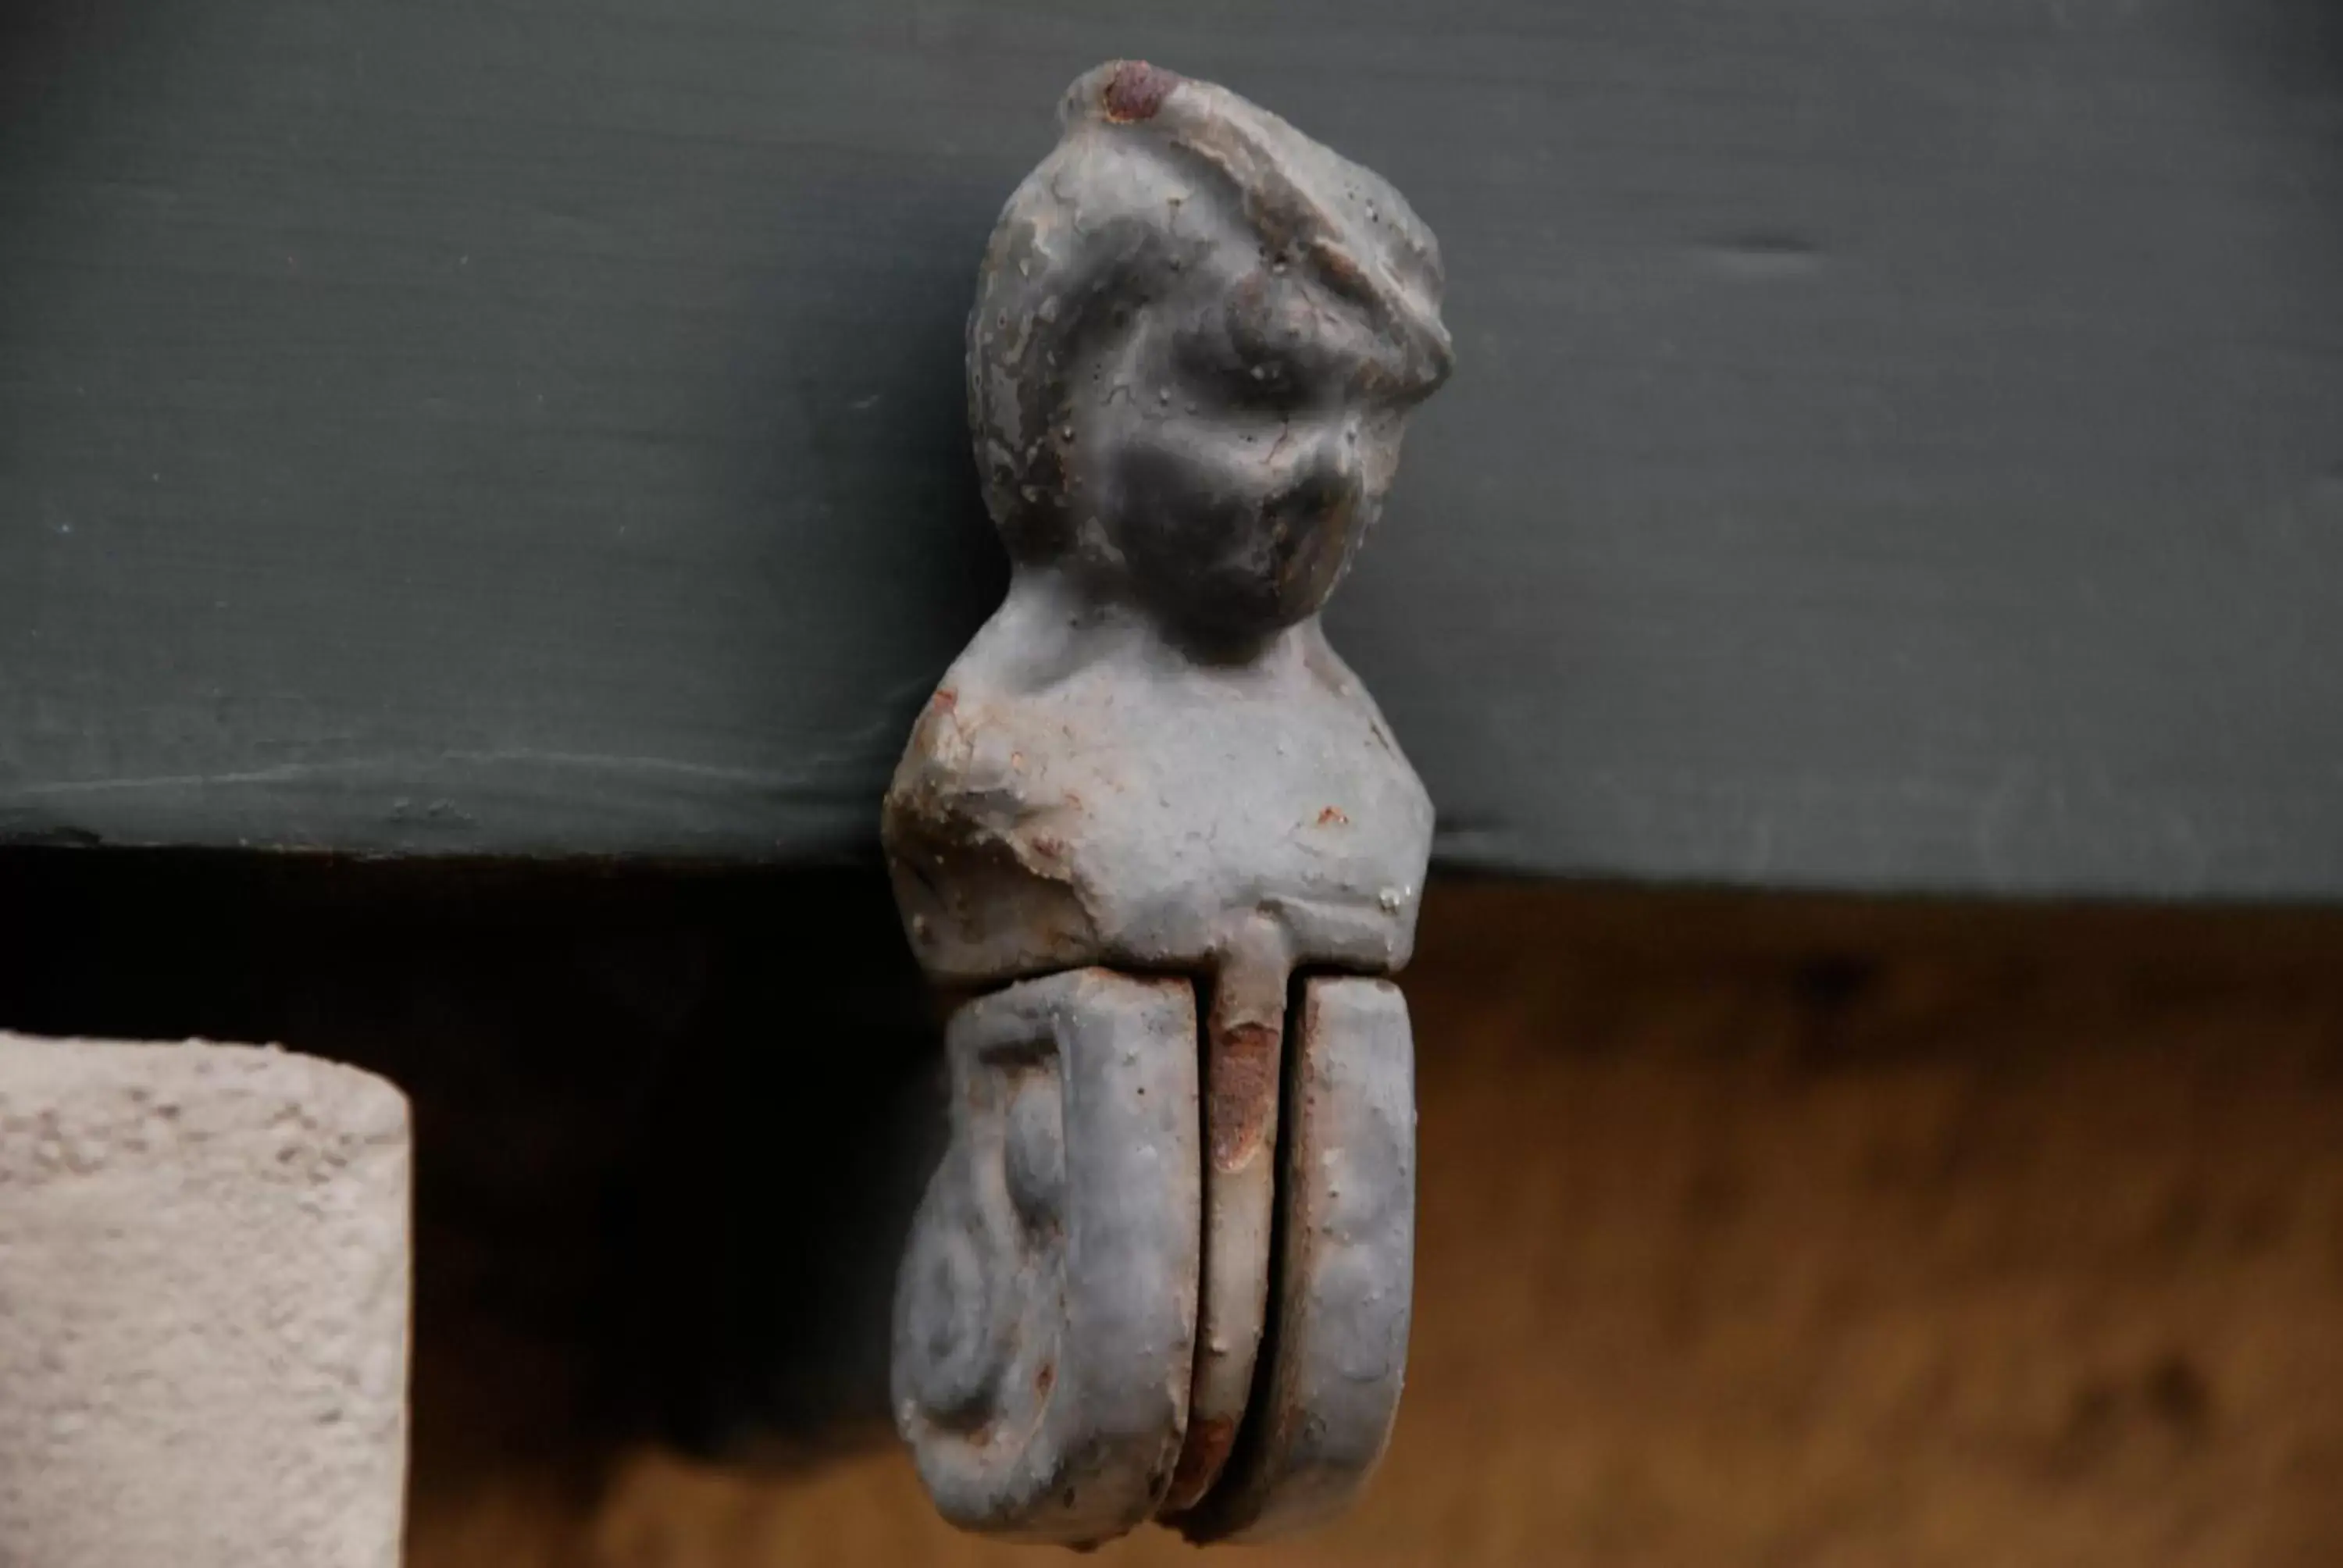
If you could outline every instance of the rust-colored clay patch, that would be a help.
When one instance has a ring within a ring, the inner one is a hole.
[[[1105,89],[1104,103],[1109,118],[1122,124],[1153,118],[1171,91],[1182,82],[1181,76],[1141,61],[1124,61],[1117,66]]]
[[[1224,1171],[1240,1169],[1261,1145],[1276,1101],[1280,1030],[1262,1023],[1245,1021],[1217,1030],[1208,1070],[1208,1130],[1213,1164]]]
[[[1165,1508],[1175,1511],[1192,1506],[1200,1500],[1223,1469],[1236,1435],[1236,1422],[1226,1418],[1202,1418],[1190,1424],[1166,1498]]]

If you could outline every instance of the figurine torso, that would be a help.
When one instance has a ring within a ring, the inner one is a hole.
[[[1142,619],[1081,606],[1041,577],[1024,578],[950,670],[920,719],[888,796],[890,864],[919,958],[939,978],[977,982],[1092,963],[1194,969],[1222,950],[1237,925],[1260,911],[1283,929],[1297,963],[1387,972],[1406,961],[1429,848],[1432,806],[1371,699],[1310,619],[1242,664],[1198,663],[1162,643]]]

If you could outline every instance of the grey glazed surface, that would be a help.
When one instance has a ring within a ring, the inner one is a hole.
[[[1090,970],[1026,982],[962,1007],[950,1022],[951,1141],[917,1213],[899,1277],[892,1377],[897,1422],[940,1512],[960,1525],[1034,1540],[1091,1543],[1120,1535],[1150,1517],[1170,1480],[1184,1425],[1197,1312],[1193,1263],[1201,1211],[1195,1001],[1191,982]]]
[[[946,675],[914,729],[882,809],[882,841],[912,950],[935,979],[966,986],[1084,964],[1189,974],[1210,987],[1202,1037],[1160,1038],[1127,1024],[1128,1050],[1202,1056],[1190,1141],[1202,1179],[1196,1231],[1127,1238],[1188,1292],[1193,1352],[1169,1431],[1171,1467],[1137,1492],[1145,1447],[1081,1474],[1061,1455],[1092,1442],[1121,1454],[1119,1407],[1087,1408],[1079,1384],[1047,1390],[1037,1440],[1001,1473],[996,1391],[1026,1398],[1032,1344],[1101,1343],[1080,1288],[1007,1319],[980,1260],[1011,1251],[963,1153],[946,1159],[907,1258],[897,1352],[901,1426],[946,1516],[974,1528],[1084,1543],[1161,1514],[1203,1540],[1307,1512],[1340,1489],[1292,1460],[1282,1418],[1262,1406],[1262,1390],[1323,1402],[1300,1413],[1324,1469],[1355,1488],[1380,1452],[1391,1409],[1259,1367],[1280,1234],[1311,1273],[1291,1227],[1316,1211],[1319,1171],[1277,1181],[1282,1039],[1295,967],[1395,970],[1409,956],[1431,834],[1431,803],[1365,690],[1328,645],[1317,619],[1390,492],[1406,416],[1450,374],[1437,244],[1392,186],[1231,92],[1126,60],[1086,73],[1061,99],[1060,143],[1009,199],[984,258],[968,331],[969,408],[989,506],[1013,562],[1007,600]],[[954,1020],[955,1050],[1044,994],[1055,980],[1031,980],[965,1006]],[[1342,1306],[1304,1291],[1286,1335],[1305,1362],[1322,1339],[1351,1334]],[[1051,1097],[1051,1131],[1071,1148],[1117,1112]],[[956,1144],[987,1146],[985,1100],[964,1089],[952,1102]],[[1403,1331],[1409,1282],[1403,1247],[1377,1282]],[[1133,1175],[1067,1159],[1067,1190]],[[1348,1026],[1304,1008],[1319,1051]],[[1304,1127],[1302,1147],[1332,1161],[1346,1151]],[[1227,1503],[1228,1464],[1258,1448]],[[1380,1173],[1413,1194],[1409,1165]],[[1406,1062],[1385,1088],[1407,1096]]]
[[[1373,978],[1305,979],[1288,1057],[1287,1117],[1282,1151],[1276,1311],[1261,1391],[1222,1484],[1184,1527],[1201,1539],[1264,1540],[1321,1523],[1344,1509],[1373,1473],[1388,1442],[1403,1384],[1411,1317],[1416,1165],[1413,1046],[1405,1000],[1396,985]]]
[[[1380,970],[1405,962],[1431,841],[1431,803],[1370,696],[1325,640],[1316,618],[1378,514],[1395,474],[1404,416],[1449,373],[1436,243],[1392,187],[1234,95],[1131,61],[1088,73],[1063,97],[1061,142],[1010,198],[984,257],[968,332],[970,415],[990,508],[1013,559],[1008,598],[950,670],[920,717],[886,799],[881,835],[915,952],[938,978],[968,982],[1092,962],[1167,969],[1216,964],[1250,924],[1266,919],[1296,960]]]

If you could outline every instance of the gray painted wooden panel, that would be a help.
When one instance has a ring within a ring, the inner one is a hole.
[[[1542,871],[1895,889],[2332,898],[2343,880],[2343,22],[2320,0],[1699,0],[1141,5],[733,0],[17,0],[0,45],[0,839],[439,852],[820,859],[864,852],[909,715],[1001,586],[966,454],[957,357],[977,253],[1001,200],[1051,139],[1054,96],[1082,66],[1123,53],[1225,81],[1393,178],[1445,241],[1460,375],[1418,419],[1393,508],[1330,618],[1434,790],[1447,861]]]

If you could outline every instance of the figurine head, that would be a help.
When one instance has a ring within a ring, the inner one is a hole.
[[[1016,560],[1066,568],[1091,591],[1135,602],[1181,641],[1202,649],[1241,648],[1317,612],[1344,571],[1395,475],[1404,416],[1447,377],[1452,350],[1438,314],[1443,277],[1435,239],[1388,184],[1231,92],[1132,61],[1101,65],[1074,83],[1061,105],[1062,139],[1009,201],[987,249],[968,334],[971,417],[989,508]]]

